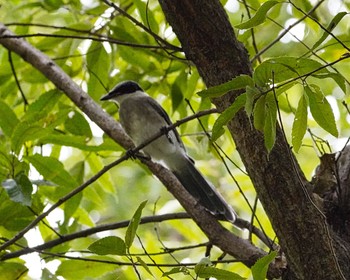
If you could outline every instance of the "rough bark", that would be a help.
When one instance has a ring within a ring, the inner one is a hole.
[[[306,188],[308,184],[293,155],[280,128],[277,129],[277,137],[275,145],[269,156],[264,146],[263,136],[257,130],[253,129],[246,114],[242,111],[231,121],[228,127],[235,142],[238,150],[266,212],[270,219],[278,237],[283,250],[287,256],[288,268],[283,279],[350,279],[350,270],[348,265],[343,264],[349,261],[344,259],[347,255],[345,249],[338,245],[343,242],[332,230],[328,225],[324,215],[313,201]],[[179,1],[165,0],[159,0],[166,17],[180,41],[187,58],[194,63],[207,86],[217,85],[227,81],[238,75],[251,73],[251,65],[246,51],[237,40],[224,10],[219,1],[215,0],[202,1],[196,0],[183,0]],[[219,110],[223,110],[228,107],[240,92],[231,92],[223,97],[212,100]]]

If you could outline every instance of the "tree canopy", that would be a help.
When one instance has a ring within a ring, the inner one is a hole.
[[[261,279],[277,277],[284,279],[304,279],[322,267],[318,275],[327,279],[346,279],[350,277],[349,264],[349,202],[350,154],[347,148],[350,133],[348,91],[350,76],[348,68],[349,50],[349,2],[333,1],[194,1],[99,1],[26,1],[8,0],[1,4],[0,25],[0,183],[0,275],[6,279],[160,279],[192,279],[214,277],[218,279]],[[119,82],[133,79],[168,112],[197,167],[238,213],[239,218],[234,225],[216,219],[195,202],[167,168],[142,156],[132,160],[136,148],[118,123],[118,108],[113,104],[100,103],[99,98]]]

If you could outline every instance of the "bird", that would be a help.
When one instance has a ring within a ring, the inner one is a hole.
[[[183,186],[197,201],[202,206],[213,215],[226,220],[232,223],[236,220],[237,214],[210,182],[209,183],[195,166],[193,160],[187,153],[184,145],[177,130],[173,129],[142,148],[142,152],[153,160],[163,163],[177,178]],[[101,97],[100,101],[110,101],[116,103],[119,107],[119,119],[122,126],[136,146],[142,144],[158,133],[167,126],[173,125],[168,115],[158,102],[147,94],[136,82],[127,80],[119,83],[109,92]]]

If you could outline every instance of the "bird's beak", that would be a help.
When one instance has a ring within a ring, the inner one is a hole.
[[[104,101],[108,100],[112,98],[112,94],[111,93],[107,93],[107,94],[101,97],[100,100],[100,101]]]

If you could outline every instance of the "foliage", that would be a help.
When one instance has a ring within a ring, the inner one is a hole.
[[[221,1],[239,38],[251,54],[254,77],[240,76],[224,84],[206,89],[197,71],[186,59],[177,38],[168,25],[158,2],[117,0],[114,7],[109,1],[27,1],[7,0],[1,4],[0,21],[51,58],[80,86],[96,101],[119,81],[134,79],[168,111],[173,121],[192,114],[187,99],[196,112],[211,107],[208,97],[217,97],[235,89],[241,89],[243,94],[239,96],[228,110],[219,115],[207,116],[201,119],[206,131],[212,131],[212,139],[207,139],[198,121],[188,122],[179,128],[189,152],[197,161],[197,165],[234,207],[241,217],[251,220],[252,208],[256,195],[249,179],[241,170],[243,166],[224,127],[241,108],[252,118],[252,125],[264,133],[266,147],[270,151],[274,144],[277,122],[281,123],[305,173],[310,178],[319,160],[315,150],[321,152],[341,149],[350,129],[347,90],[350,78],[347,64],[349,56],[349,41],[347,33],[349,4],[344,2],[338,9],[330,8],[330,1],[319,2],[311,12],[312,4],[308,1]],[[0,274],[7,279],[25,279],[62,277],[68,279],[120,279],[175,277],[179,279],[214,276],[218,279],[245,279],[252,273],[255,279],[264,279],[267,265],[276,257],[271,253],[251,270],[227,257],[221,262],[221,251],[214,247],[210,252],[210,263],[200,262],[206,252],[207,239],[191,220],[172,220],[151,224],[140,224],[141,216],[156,215],[181,211],[180,204],[140,165],[129,160],[117,166],[61,205],[33,229],[35,238],[27,235],[8,248],[9,252],[56,240],[77,233],[76,237],[53,246],[48,245],[23,260],[17,257],[0,263]],[[61,92],[37,70],[14,54],[0,47],[0,171],[0,235],[2,243],[12,238],[27,226],[40,214],[124,153],[123,149],[106,136]],[[273,239],[274,232],[259,203],[255,213],[254,223],[260,227]],[[235,181],[239,181],[239,188],[235,186],[222,161],[222,155],[211,146],[214,141],[233,163],[228,163]],[[85,228],[94,228],[102,225],[111,225],[94,234],[84,234]],[[102,104],[105,110],[117,118],[117,109],[113,104]],[[252,242],[263,249],[269,250],[254,236]],[[237,235],[246,236],[245,232],[233,229]],[[132,212],[140,204],[134,216]],[[124,225],[122,221],[132,219]],[[43,267],[39,272],[35,267]]]
[[[277,255],[277,253],[276,251],[272,251],[267,255],[260,259],[253,265],[251,269],[254,280],[264,280],[266,277],[267,270],[270,263],[274,260]]]

